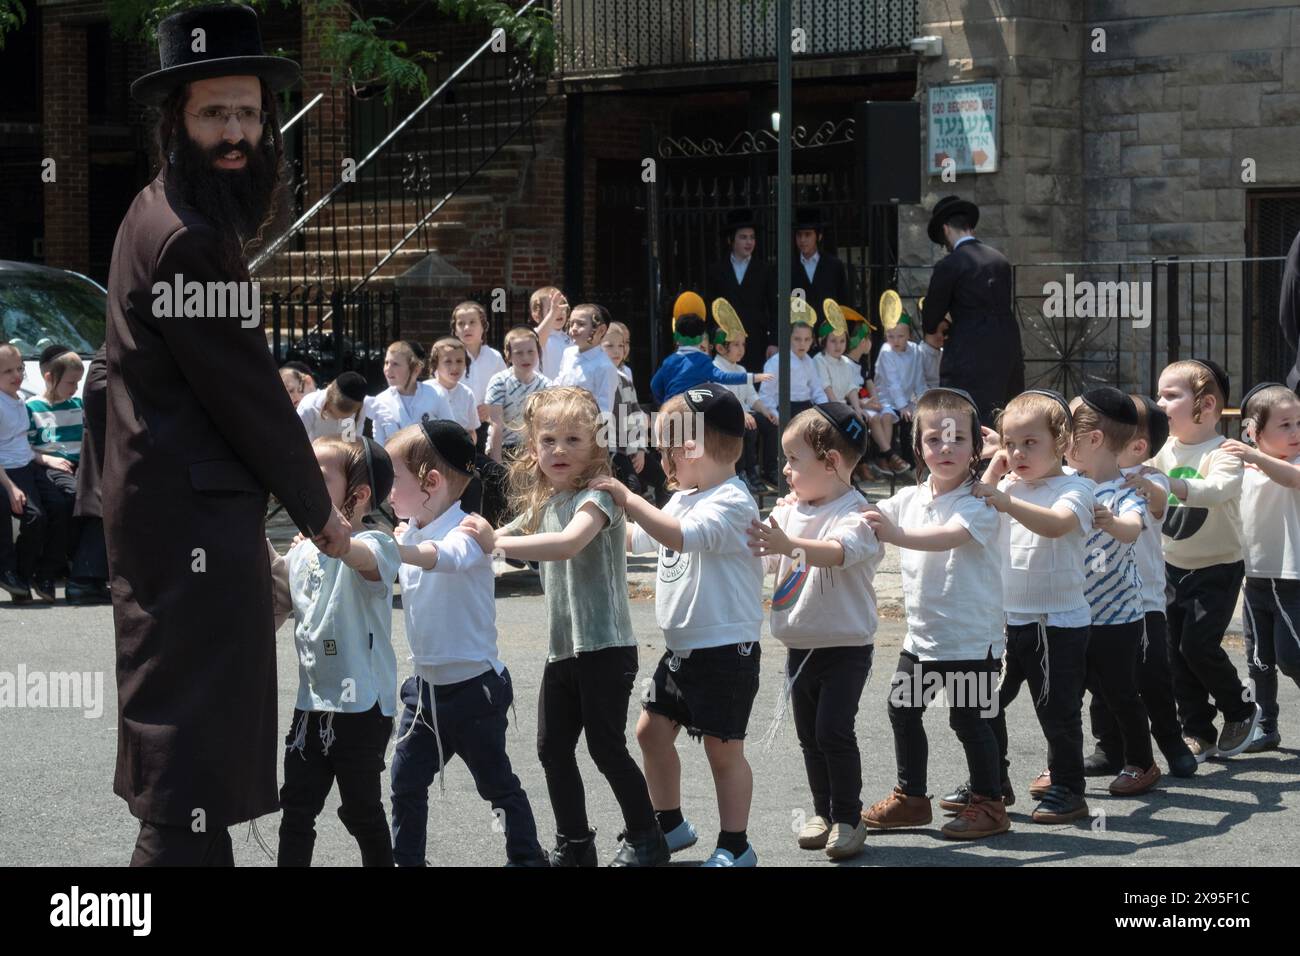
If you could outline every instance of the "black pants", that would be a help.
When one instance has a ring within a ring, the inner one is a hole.
[[[1169,652],[1177,708],[1184,735],[1212,741],[1217,738],[1214,722],[1216,711],[1222,712],[1225,722],[1249,719],[1255,705],[1221,643],[1233,614],[1244,576],[1244,562],[1238,562],[1189,571],[1166,563],[1166,590]]]
[[[965,389],[975,401],[983,425],[993,427],[996,412],[1025,388],[1025,368],[1018,320],[1008,312],[1004,315],[984,314],[954,316],[947,343],[943,351],[940,369],[940,385]]]
[[[1136,673],[1138,651],[1142,641],[1144,623],[1141,619],[1121,624],[1092,625],[1088,641],[1086,686],[1094,699],[1102,698],[1119,729],[1123,764],[1147,770],[1154,761],[1148,727],[1148,715],[1139,692]]]
[[[999,706],[993,722],[1002,761],[1002,778],[1009,777],[1008,745],[1005,712],[1024,684],[1028,684],[1040,726],[1048,745],[1048,765],[1054,786],[1059,783],[1078,795],[1084,794],[1082,710],[1089,628],[1059,628],[1030,625],[1007,625],[1005,668],[999,693]]]
[[[949,714],[949,725],[964,747],[972,792],[991,799],[1001,799],[1002,772],[998,739],[995,733],[993,719],[998,703],[998,677],[1001,663],[990,654],[983,660],[922,661],[908,652],[901,653],[891,685],[888,708],[894,739],[899,787],[910,796],[927,796],[928,739],[924,728],[923,717],[927,705],[933,701],[936,686],[944,687]]]
[[[514,863],[540,859],[543,855],[527,795],[511,767],[506,748],[507,713],[514,698],[508,670],[498,675],[490,668],[478,677],[434,688],[412,676],[401,687],[403,707],[391,772],[393,852],[397,866],[425,866],[429,789],[438,771],[454,756],[459,755],[470,772],[480,796],[489,802],[505,830],[507,858]]]
[[[87,516],[73,518],[73,537],[75,541],[72,551],[68,580],[82,583],[105,584],[108,579],[106,548],[102,518]]]
[[[671,493],[666,487],[667,478],[662,466],[662,460],[659,452],[654,449],[646,449],[641,473],[636,472],[630,455],[623,452],[615,452],[611,457],[611,464],[615,477],[637,494],[642,494],[647,489],[652,490],[656,506],[661,507],[671,498]]]
[[[475,466],[478,473],[468,484],[459,501],[460,506],[468,514],[478,513],[494,526],[500,525],[502,516],[506,513],[506,487],[508,474],[505,466],[492,460],[480,452],[476,454]]]
[[[795,726],[813,799],[815,813],[834,822],[856,825],[860,820],[862,782],[860,753],[855,732],[855,721],[862,692],[870,673],[873,646],[831,647],[812,650],[791,649],[787,658],[787,677],[798,675],[791,688],[791,703]]]
[[[779,444],[778,426],[774,424],[761,413],[755,413],[754,417],[757,425],[758,462],[761,475],[775,483],[777,476],[777,467]]]
[[[538,703],[538,755],[543,768],[559,836],[582,841],[590,831],[585,803],[585,790],[575,755],[579,736],[585,733],[589,755],[614,792],[630,834],[654,830],[656,820],[643,773],[627,749],[626,732],[630,698],[638,667],[636,645],[580,653],[572,658],[545,664]]]
[[[277,866],[310,866],[316,834],[315,822],[336,779],[340,796],[339,819],[358,843],[363,866],[393,867],[393,856],[388,821],[381,798],[381,776],[385,767],[384,754],[392,732],[392,718],[382,715],[378,703],[365,713],[304,712],[295,708],[286,743],[283,785],[279,794],[282,808]]]
[[[137,842],[129,865],[133,867],[156,866],[179,867],[225,867],[234,865],[232,843],[227,829],[223,827],[195,833],[190,825],[170,825],[141,821]]]
[[[1249,671],[1255,692],[1255,699],[1262,709],[1260,724],[1265,733],[1276,732],[1279,713],[1277,696],[1279,672],[1300,686],[1300,581],[1278,579],[1248,578],[1245,585],[1245,640]]]
[[[66,501],[50,480],[44,467],[32,462],[23,467],[5,470],[8,477],[26,496],[17,542],[13,541],[10,503],[6,494],[0,506],[4,510],[0,523],[0,571],[9,570],[28,582],[53,580],[60,576],[66,561],[68,528],[71,517],[72,503]]]
[[[1168,660],[1167,633],[1164,612],[1146,612],[1144,624],[1145,630],[1136,655],[1136,678],[1139,695],[1147,712],[1151,734],[1166,757],[1182,751],[1181,727],[1178,721]],[[1110,763],[1119,764],[1124,762],[1123,738],[1118,724],[1102,696],[1094,693],[1091,698],[1089,709],[1091,727],[1097,750],[1104,754]]]

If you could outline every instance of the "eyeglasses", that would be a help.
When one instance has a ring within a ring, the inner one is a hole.
[[[205,107],[196,113],[185,111],[186,115],[196,118],[201,126],[210,130],[224,129],[232,116],[237,119],[242,129],[249,130],[259,129],[265,125],[270,114],[266,111],[247,107],[232,109],[219,107]]]

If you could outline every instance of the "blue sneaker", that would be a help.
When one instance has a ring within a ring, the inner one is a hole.
[[[715,849],[710,857],[701,866],[706,867],[757,867],[757,855],[751,844],[739,858],[734,857],[731,852],[721,848]]]
[[[698,842],[698,834],[695,828],[689,821],[684,821],[672,830],[664,834],[670,854],[692,847]]]

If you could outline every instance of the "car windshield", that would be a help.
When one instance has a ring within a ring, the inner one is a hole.
[[[60,344],[84,355],[93,354],[105,338],[106,295],[88,280],[71,274],[22,274],[0,273],[0,341],[6,340],[19,348],[25,360],[36,360],[48,345]]]

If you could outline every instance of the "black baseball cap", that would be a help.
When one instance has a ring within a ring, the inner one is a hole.
[[[687,405],[694,411],[703,415],[705,423],[723,434],[735,437],[743,437],[745,433],[745,411],[734,394],[723,386],[710,382],[705,382],[687,389],[683,394]]]

